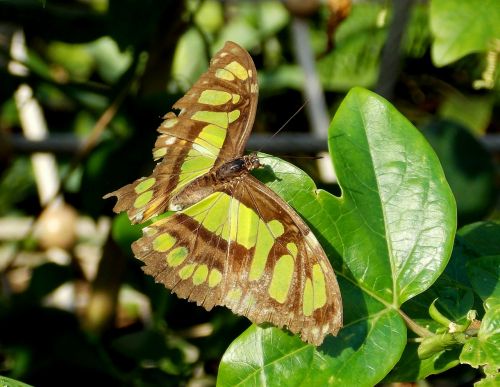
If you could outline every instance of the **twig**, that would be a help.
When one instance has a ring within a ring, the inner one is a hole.
[[[375,91],[382,96],[390,100],[393,96],[394,91],[394,87],[399,76],[400,70],[400,63],[401,59],[400,50],[402,38],[408,22],[413,0],[399,0],[393,2],[394,6],[394,12],[388,35],[382,54],[379,75]]]

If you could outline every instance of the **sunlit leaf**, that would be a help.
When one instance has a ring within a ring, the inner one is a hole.
[[[404,302],[428,288],[444,269],[451,251],[455,227],[455,204],[436,155],[419,132],[391,106],[385,100],[366,90],[354,89],[347,96],[332,122],[329,139],[332,157],[342,189],[342,197],[338,198],[315,187],[313,181],[294,167],[276,160],[268,162],[276,178],[258,176],[292,204],[309,223],[322,243],[336,270],[344,303],[344,327],[336,338],[328,337],[320,348],[313,348],[274,328],[252,327],[231,345],[221,361],[218,385],[251,385],[257,381],[265,385],[281,385],[286,380],[291,361],[294,368],[293,385],[306,384],[373,385],[382,379],[399,359],[406,343],[406,327],[396,309]]]

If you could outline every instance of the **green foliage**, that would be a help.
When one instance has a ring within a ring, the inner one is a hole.
[[[443,166],[447,180],[451,187],[458,204],[458,218],[461,223],[466,223],[482,217],[489,213],[496,200],[495,178],[494,167],[491,156],[481,143],[464,127],[452,121],[439,120],[425,126],[422,131],[438,155]],[[468,158],[457,160],[455,155],[467,146]]]
[[[468,54],[493,49],[496,40],[500,39],[500,26],[498,22],[500,18],[500,8],[496,0],[432,0],[430,14],[430,26],[435,39],[432,49],[432,56],[436,66],[444,66],[453,62]]]
[[[491,309],[498,308],[500,300],[500,283],[497,281],[500,276],[500,255],[493,256],[485,256],[477,258],[474,261],[467,265],[467,274],[471,281],[471,286],[484,303],[486,308]]]
[[[125,213],[111,219],[111,203],[102,200],[102,195],[152,171],[151,152],[160,118],[206,69],[210,56],[229,38],[249,49],[258,69],[260,97],[254,132],[273,134],[303,104],[302,93],[308,76],[295,60],[297,51],[292,35],[294,19],[280,1],[251,2],[124,0],[1,0],[0,23],[22,27],[27,42],[26,75],[14,74],[6,64],[12,59],[8,45],[3,46],[0,76],[0,370],[0,386],[90,385],[94,384],[144,386],[199,384],[208,385],[357,385],[422,380],[433,386],[433,375],[480,386],[500,385],[500,256],[498,200],[498,160],[484,136],[498,131],[499,97],[497,64],[500,11],[496,0],[436,0],[414,4],[402,39],[397,83],[390,103],[367,89],[377,85],[383,51],[389,42],[393,11],[391,2],[354,2],[347,18],[331,31],[331,13],[324,5],[306,21],[318,76],[332,120],[327,139],[339,184],[317,183],[300,169],[276,157],[261,154],[267,167],[254,174],[294,206],[319,238],[338,276],[344,307],[344,326],[336,337],[329,336],[318,349],[285,331],[268,325],[256,326],[220,307],[209,312],[172,295],[143,273],[129,246],[140,234],[140,226],[130,226]],[[43,112],[51,138],[59,136],[55,156],[62,177],[76,167],[62,185],[64,199],[79,213],[77,244],[66,249],[42,250],[34,234],[24,232],[24,227],[41,212],[30,152],[21,149],[15,140],[24,130],[14,92],[23,84],[30,87]],[[307,132],[309,121],[302,111],[287,125],[283,133]],[[490,66],[491,90],[474,91],[474,83]],[[313,160],[292,160],[313,176],[321,174]],[[64,144],[93,138],[81,154]],[[330,38],[335,48],[326,52]]]
[[[460,361],[475,367],[483,366],[488,375],[493,370],[500,368],[500,354],[498,350],[500,343],[500,308],[497,306],[487,310],[483,317],[482,322],[476,337],[470,338],[465,344],[460,355]]]
[[[0,383],[5,387],[30,387],[30,385],[21,382],[13,379],[1,376],[0,377]]]

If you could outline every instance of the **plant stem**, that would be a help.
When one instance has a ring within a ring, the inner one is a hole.
[[[414,321],[401,310],[398,310],[399,313],[405,321],[409,329],[410,329],[419,336],[422,337],[429,337],[435,334],[432,333],[432,332],[414,322]]]

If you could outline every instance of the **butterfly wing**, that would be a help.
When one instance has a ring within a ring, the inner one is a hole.
[[[145,228],[143,237],[133,244],[134,255],[145,262],[144,271],[153,276],[180,297],[193,301],[209,310],[216,305],[225,305],[238,314],[246,316],[254,323],[269,322],[279,327],[286,327],[292,332],[301,334],[302,339],[315,345],[320,345],[327,334],[336,334],[342,324],[342,307],[339,289],[333,270],[319,243],[306,225],[290,206],[266,186],[249,174],[220,191],[216,192],[194,205],[168,218],[163,219]]]
[[[253,124],[258,97],[258,90],[255,66],[250,56],[243,48],[232,42],[228,42],[214,57],[209,68],[182,98],[177,101],[173,107],[181,110],[177,116],[173,111],[164,116],[164,120],[158,129],[160,134],[156,141],[153,153],[154,160],[161,160],[154,170],[151,176],[141,178],[107,195],[103,198],[116,196],[118,200],[114,208],[115,212],[127,211],[130,220],[134,223],[143,222],[166,211],[172,198],[191,182],[227,161],[242,154]]]

